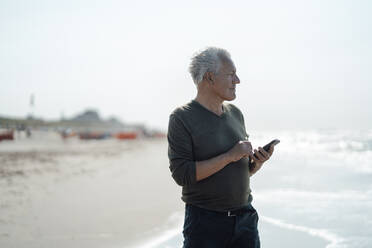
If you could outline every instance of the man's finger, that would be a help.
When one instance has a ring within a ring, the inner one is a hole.
[[[245,157],[252,157],[253,155],[252,151],[250,149],[247,153],[246,151]]]
[[[271,145],[269,151],[270,156],[271,156],[274,150],[274,145]]]
[[[257,163],[261,163],[261,162],[258,158],[253,155],[253,153],[250,155],[249,156],[253,161],[253,162]]]
[[[254,153],[254,155],[256,155],[259,161],[260,162],[264,162],[265,161],[265,157],[257,150],[255,148]]]
[[[269,158],[270,156],[270,154],[265,150],[261,147],[258,148],[259,150],[265,158]]]

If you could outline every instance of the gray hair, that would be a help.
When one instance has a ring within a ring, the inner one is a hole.
[[[198,85],[203,79],[205,72],[211,72],[217,74],[220,68],[222,63],[227,60],[231,60],[231,56],[225,49],[214,47],[207,47],[206,49],[198,52],[192,57],[191,62],[189,67],[189,71],[195,84]]]

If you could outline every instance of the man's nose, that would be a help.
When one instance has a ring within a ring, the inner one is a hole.
[[[234,85],[235,84],[239,84],[240,82],[240,80],[238,76],[236,74],[233,80]]]

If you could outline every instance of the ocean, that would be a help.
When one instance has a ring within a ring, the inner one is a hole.
[[[256,175],[251,178],[251,184],[253,199],[253,205],[257,210],[260,216],[259,227],[261,242],[261,246],[265,248],[284,247],[297,247],[356,248],[372,248],[372,130],[338,130],[322,129],[320,130],[292,131],[258,131],[250,133],[250,140],[254,147],[262,146],[275,138],[280,139],[281,143],[277,145],[273,156]],[[143,242],[137,247],[150,248],[165,248],[182,247],[182,237],[183,211],[176,211],[169,216],[167,227],[163,233]]]

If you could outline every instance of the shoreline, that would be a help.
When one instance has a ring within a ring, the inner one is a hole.
[[[301,242],[301,247],[306,248],[325,248],[332,247],[342,240],[342,239],[331,233],[325,230],[312,228],[290,224],[277,219],[264,216],[260,216],[259,225],[259,230],[261,242],[261,246],[271,248],[277,247],[279,243],[281,247],[297,248]],[[182,233],[183,217],[184,212],[177,212],[169,219],[173,219],[172,222],[178,222],[176,227],[165,229],[161,232],[157,231],[153,236],[148,238],[144,241],[139,241],[130,248],[161,248],[168,247],[166,248],[181,247],[183,239]]]
[[[13,228],[10,232],[2,231],[0,225],[0,244],[11,244],[15,242],[17,247],[36,247],[42,244],[59,241],[61,246],[77,247],[83,245],[94,247],[120,246],[138,248],[179,247],[183,243],[182,231],[184,204],[179,198],[180,188],[176,186],[169,175],[166,156],[161,156],[155,161],[151,161],[151,156],[156,157],[160,151],[166,151],[166,140],[144,140],[128,142],[104,141],[83,142],[76,140],[68,142],[46,138],[42,140],[25,140],[0,147],[0,155],[6,163],[1,168],[15,169],[4,174],[11,182],[9,188],[13,193],[12,198],[22,198],[22,194],[32,196],[29,213],[20,215],[19,210],[28,204],[23,201],[12,214],[18,216],[18,222],[26,226],[36,225],[36,232],[26,228],[22,231]],[[277,244],[276,237],[293,237],[293,232],[312,247],[324,247],[327,243],[320,237],[312,236],[307,233],[300,235],[297,231],[276,220],[262,216],[260,223],[262,227],[260,231],[261,240],[265,247],[270,247],[270,243]],[[149,188],[152,184],[152,194],[168,192],[172,197],[168,199],[164,198],[159,202],[156,197],[148,195],[144,198],[138,197],[135,191],[146,192]],[[20,241],[14,242],[17,233],[25,236]],[[160,178],[168,183],[154,187]],[[281,242],[286,242],[286,247],[296,247],[282,238]],[[73,224],[65,220],[66,216],[74,218]],[[48,227],[57,223],[64,228]],[[149,171],[147,175],[141,176],[144,169]],[[65,213],[58,217],[61,207]],[[11,207],[16,201],[5,203]],[[47,190],[34,189],[36,185]],[[115,192],[119,186],[125,190]],[[45,209],[42,203],[46,204],[51,209]],[[2,222],[9,226],[9,219]],[[150,156],[140,156],[144,152]],[[79,199],[81,195],[85,196],[84,200]],[[97,227],[89,227],[90,223]],[[93,215],[95,220],[89,220]],[[24,186],[23,190],[17,186]]]
[[[321,239],[328,244],[324,247],[334,247],[343,242],[344,240],[343,238],[339,237],[335,234],[325,229],[312,228],[304,226],[296,225],[282,221],[283,220],[275,219],[270,217],[264,216],[262,216],[261,219],[268,224],[272,225],[289,230],[305,233],[308,235]]]

